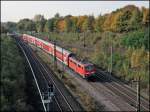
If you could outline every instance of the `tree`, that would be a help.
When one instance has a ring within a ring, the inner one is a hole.
[[[50,19],[49,18],[46,22],[45,26],[44,27],[45,32],[52,32],[54,29],[54,18]]]
[[[34,16],[33,21],[35,22],[39,22],[44,20],[45,19],[43,15],[38,14]]]
[[[72,31],[74,32],[78,31],[77,24],[78,18],[74,16],[71,17],[72,25]]]
[[[77,26],[78,32],[83,32],[83,28],[82,27],[84,22],[87,17],[86,15],[84,16],[80,16],[78,17]]]
[[[150,18],[149,9],[148,8],[142,7],[142,12],[143,16],[142,20],[143,24],[145,24],[147,27],[150,22],[149,19],[150,19],[149,16]]]
[[[25,19],[20,20],[17,25],[18,30],[21,31],[35,31],[36,30],[35,25],[35,24],[32,20],[28,19],[25,18]]]
[[[132,32],[127,35],[123,37],[122,42],[123,45],[128,47],[137,48],[135,49],[143,47],[147,50],[149,50],[149,29],[148,29],[144,31],[140,31],[140,30]]]
[[[142,16],[140,11],[139,8],[133,5],[127,5],[129,6],[125,6],[124,8],[119,9],[115,11],[110,14],[108,14],[104,23],[104,30],[108,30],[116,32],[121,32],[126,31],[135,30],[140,27],[141,23],[141,20]]]
[[[72,31],[72,22],[70,18],[71,17],[65,17],[65,26],[64,29],[65,27],[64,31],[66,32],[68,32]]]
[[[54,18],[59,19],[60,18],[60,14],[58,13],[56,13],[54,17]]]
[[[64,32],[65,28],[65,20],[64,19],[60,19],[57,23],[57,28],[59,32]]]
[[[7,33],[8,31],[8,30],[5,26],[1,25],[1,33]]]
[[[96,32],[100,32],[103,31],[103,25],[105,18],[105,16],[103,16],[99,15],[97,19],[95,21],[95,26],[94,27]]]
[[[44,27],[46,22],[46,18],[45,20],[44,16],[40,15],[35,15],[34,20],[35,21],[37,22],[35,22],[36,26],[36,31],[39,32],[43,32],[44,31]]]
[[[82,27],[84,31],[88,31],[86,30],[90,31],[93,31],[94,25],[94,19],[95,21],[94,16],[88,16],[84,21],[83,26]]]

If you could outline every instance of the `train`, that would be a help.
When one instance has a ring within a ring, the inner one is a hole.
[[[35,45],[35,46],[40,48],[49,54],[56,57],[56,59],[57,59],[70,68],[75,72],[81,76],[85,79],[86,78],[88,78],[95,75],[96,70],[93,64],[86,61],[81,60],[77,58],[75,54],[57,45],[56,46],[54,42],[49,42],[38,38],[27,34],[22,34],[21,39],[25,42]]]

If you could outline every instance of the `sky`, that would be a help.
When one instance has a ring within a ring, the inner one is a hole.
[[[32,19],[36,14],[42,14],[47,19],[52,17],[58,12],[61,16],[65,16],[70,14],[74,16],[85,15],[92,15],[97,16],[100,14],[104,14],[109,13],[119,8],[121,8],[127,5],[133,5],[137,6],[141,8],[143,6],[147,8],[149,7],[149,1],[1,1],[1,22],[6,22],[10,21],[17,22],[21,19],[26,18]]]

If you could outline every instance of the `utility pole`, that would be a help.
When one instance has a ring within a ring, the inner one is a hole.
[[[137,112],[140,112],[140,77],[137,82]]]
[[[61,79],[63,76],[64,68],[64,64],[63,61],[64,63],[63,51],[63,46],[62,48],[62,72]]]
[[[113,54],[112,56],[113,52],[113,48],[112,43],[111,41],[111,65],[110,74],[112,74],[112,68],[113,58]]]
[[[56,55],[56,43],[54,39],[54,67],[55,71],[57,68]]]
[[[85,31],[84,33],[84,48],[85,46]]]
[[[136,85],[137,92],[137,96],[136,107],[136,111],[139,112],[140,112],[140,102],[141,104],[140,99],[140,76],[137,80],[133,80],[133,82],[136,82],[137,87]]]

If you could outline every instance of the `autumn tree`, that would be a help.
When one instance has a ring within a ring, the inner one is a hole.
[[[103,25],[105,18],[105,16],[103,16],[99,15],[98,18],[95,19],[95,23],[94,27],[96,32],[100,32],[103,31]]]
[[[69,32],[72,31],[72,24],[73,24],[70,18],[72,16],[67,16],[63,19],[65,20],[65,25],[64,30],[65,32]]]
[[[150,23],[149,19],[150,19],[149,9],[144,7],[142,7],[142,12],[143,16],[142,21],[144,25],[148,26],[149,22]]]
[[[66,20],[62,19],[58,21],[57,24],[57,28],[59,32],[64,32],[65,28],[65,21]]]
[[[74,16],[71,17],[72,25],[72,31],[74,32],[78,32],[77,24],[78,18]]]
[[[79,16],[78,19],[77,24],[77,28],[79,32],[83,32],[83,28],[82,27],[84,22],[87,17],[86,15],[84,16]]]
[[[94,19],[95,21],[94,16],[88,16],[84,21],[82,27],[84,31],[88,31],[86,30],[90,31],[93,31],[94,27]]]
[[[128,31],[138,29],[136,28],[140,27],[141,21],[142,16],[140,11],[139,8],[133,5],[127,5],[129,6],[125,6],[124,8],[119,9],[115,11],[110,14],[108,14],[106,19],[104,23],[104,30],[109,30],[113,31],[118,32]]]

